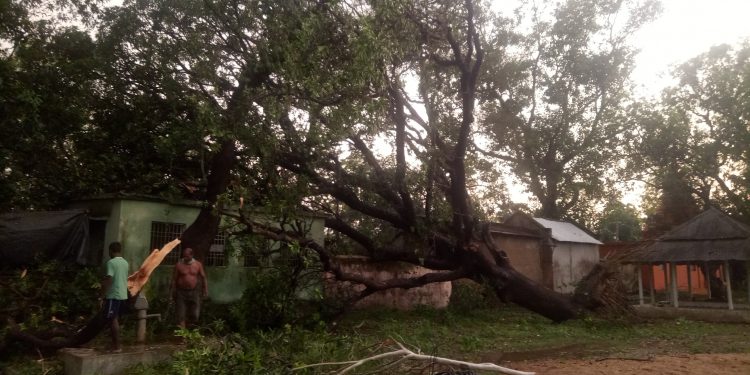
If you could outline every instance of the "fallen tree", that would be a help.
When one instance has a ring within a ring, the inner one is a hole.
[[[612,303],[614,283],[597,284],[597,280],[609,280],[607,269],[600,267],[573,299],[539,285],[517,271],[503,251],[496,246],[487,234],[487,217],[482,211],[473,188],[492,167],[483,164],[475,145],[480,128],[475,117],[483,110],[482,90],[497,90],[492,99],[503,101],[503,112],[509,108],[514,90],[502,85],[483,86],[496,77],[486,77],[485,59],[513,59],[498,49],[509,45],[487,47],[491,42],[487,11],[470,0],[463,1],[369,3],[361,13],[332,7],[324,9],[345,36],[355,40],[369,30],[377,30],[379,39],[370,47],[382,50],[369,68],[376,71],[362,96],[319,95],[293,82],[280,82],[287,101],[273,112],[278,118],[265,124],[272,147],[261,149],[256,156],[297,195],[284,197],[285,201],[302,202],[297,208],[311,209],[328,215],[324,223],[335,246],[325,246],[305,239],[304,234],[267,226],[244,213],[233,215],[253,233],[281,241],[296,242],[316,254],[324,269],[341,281],[364,285],[359,298],[389,288],[412,288],[431,283],[466,278],[489,285],[503,301],[515,303],[559,323],[576,317],[583,311]],[[607,23],[602,19],[625,8],[622,3],[604,8],[586,1],[571,0],[557,6],[558,17],[550,24],[560,28],[549,43],[593,53],[589,44]],[[368,257],[373,261],[397,261],[425,267],[433,271],[419,277],[376,281],[343,270],[335,261],[336,246]],[[499,120],[505,130],[524,126],[518,113],[508,113]],[[517,72],[530,81],[551,79],[538,63],[534,71]],[[606,90],[587,92],[584,100],[595,102],[608,100]],[[607,50],[596,53],[628,53],[619,44],[627,35],[622,34]],[[621,73],[621,61],[603,59],[601,63]],[[569,25],[603,21],[585,30],[572,30]],[[634,14],[633,25],[640,24],[649,13]],[[338,46],[343,60],[351,46]],[[341,106],[361,115],[340,114]],[[622,77],[611,75],[602,79],[616,80]],[[531,181],[542,188],[545,181]],[[559,160],[549,160],[554,169]],[[391,51],[392,44],[402,47]],[[542,41],[537,34],[532,40]]]
[[[53,328],[45,331],[33,332],[21,329],[15,321],[9,321],[6,336],[0,347],[0,349],[11,341],[19,341],[27,343],[41,350],[50,351],[66,347],[78,347],[91,341],[102,331],[107,328],[109,322],[104,315],[101,309],[87,321],[85,325],[74,331],[68,327],[67,329]],[[180,239],[175,239],[160,249],[153,250],[143,262],[139,270],[128,277],[128,293],[134,299],[146,284],[155,268],[159,266],[165,257],[180,243]]]

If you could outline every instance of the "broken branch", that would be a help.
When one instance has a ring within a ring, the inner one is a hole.
[[[452,366],[475,370],[488,371],[505,374],[516,375],[534,375],[534,372],[526,372],[504,367],[491,363],[475,363],[456,360],[448,358],[432,356],[413,351],[407,348],[401,343],[393,341],[400,349],[389,352],[383,353],[357,360],[340,362],[327,362],[308,365],[293,368],[292,371],[296,371],[308,368],[326,366],[338,366],[349,365],[336,374],[341,375],[348,373],[354,369],[367,363],[394,357],[399,357],[394,363],[388,364],[391,366],[406,360],[427,362]]]

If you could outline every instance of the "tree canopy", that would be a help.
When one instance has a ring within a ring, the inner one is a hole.
[[[186,197],[204,202],[199,218],[185,231],[182,242],[203,256],[218,229],[220,214],[240,201],[284,212],[316,211],[326,214],[326,226],[336,246],[318,246],[297,233],[255,221],[247,212],[231,213],[253,233],[299,243],[340,279],[365,284],[361,297],[382,289],[464,278],[488,282],[500,296],[560,321],[576,315],[575,306],[567,299],[537,286],[513,269],[507,258],[487,240],[486,222],[512,205],[505,192],[504,173],[513,174],[535,198],[541,217],[586,220],[613,195],[614,181],[628,171],[678,203],[695,198],[746,214],[747,174],[747,48],[720,47],[685,64],[676,71],[681,83],[667,92],[659,104],[640,103],[631,96],[629,78],[635,52],[628,38],[660,11],[656,1],[577,0],[526,5],[512,15],[495,14],[484,4],[470,0],[408,1],[152,1],[126,0],[121,6],[99,7],[97,1],[59,2],[80,13],[79,27],[46,19],[28,11],[41,1],[0,2],[0,37],[5,45],[0,63],[0,158],[3,162],[0,201],[3,210],[51,208],[71,198],[110,191]],[[427,267],[435,271],[419,278],[377,282],[344,272],[334,261],[336,252],[358,252],[379,260],[397,260]],[[610,224],[633,219],[632,209],[612,202],[599,230],[608,232]]]
[[[664,218],[664,213],[674,213],[678,221],[697,213],[700,207],[715,206],[748,221],[747,193],[750,186],[748,182],[748,117],[750,86],[748,87],[750,46],[745,43],[735,47],[725,45],[717,46],[677,67],[673,74],[678,83],[664,91],[661,100],[655,103],[643,103],[637,112],[640,120],[640,134],[632,160],[641,177],[651,184],[653,193],[660,196],[660,217]]]

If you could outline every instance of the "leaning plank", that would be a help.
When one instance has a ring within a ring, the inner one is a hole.
[[[86,325],[71,335],[58,335],[53,329],[47,332],[37,333],[31,333],[23,330],[17,325],[11,324],[6,334],[6,340],[15,340],[29,343],[35,347],[44,350],[54,350],[65,347],[75,347],[83,345],[95,338],[98,334],[108,326],[108,321],[101,312],[101,310],[88,321]],[[163,260],[181,241],[177,239],[165,245],[161,250],[154,250],[144,261],[138,271],[128,277],[128,289],[132,295],[137,294],[147,282],[153,271]]]
[[[128,277],[128,289],[131,295],[134,296],[139,292],[148,281],[153,271],[174,248],[182,242],[178,238],[164,245],[161,250],[153,250],[143,262],[139,270]]]

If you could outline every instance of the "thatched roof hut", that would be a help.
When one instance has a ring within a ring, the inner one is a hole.
[[[672,291],[670,298],[675,307],[679,306],[676,274],[678,265],[688,267],[687,275],[690,275],[689,267],[701,267],[709,283],[709,298],[711,286],[712,269],[720,268],[724,281],[729,309],[733,309],[730,269],[730,263],[746,262],[750,261],[750,227],[733,219],[716,208],[710,208],[658,238],[645,244],[622,258],[622,263],[631,263],[661,265],[666,269],[669,265],[671,279],[670,283]],[[641,283],[639,279],[639,292],[641,303],[643,303],[643,293]]]
[[[672,262],[677,263],[719,261],[750,261],[750,227],[737,221],[715,208],[710,208],[703,212],[625,257],[624,261],[628,263],[653,263]]]

